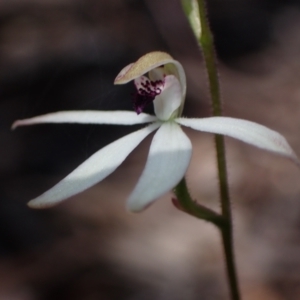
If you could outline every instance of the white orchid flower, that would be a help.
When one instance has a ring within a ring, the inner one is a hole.
[[[229,136],[263,149],[288,157],[299,165],[299,160],[283,136],[276,132],[256,123],[244,120],[227,117],[212,117],[197,119],[182,118],[181,115],[185,98],[186,88],[186,78],[182,65],[168,54],[161,52],[153,52],[145,55],[136,62],[129,65],[123,69],[115,79],[115,84],[124,84],[134,80],[137,91],[133,101],[136,112],[124,111],[68,111],[52,113],[14,122],[13,127],[43,123],[69,123],[131,125],[135,124],[150,123],[146,127],[125,136],[99,150],[52,188],[28,203],[31,208],[42,208],[51,206],[85,190],[99,182],[112,173],[141,142],[150,133],[157,130],[152,141],[145,167],[135,187],[128,198],[127,206],[130,211],[140,211],[176,186],[185,174],[190,163],[192,151],[192,145],[190,140],[182,130],[181,125],[200,131]],[[155,116],[143,113],[144,107],[153,102]]]

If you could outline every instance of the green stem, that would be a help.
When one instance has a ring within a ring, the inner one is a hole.
[[[241,299],[240,294],[235,264],[233,248],[232,227],[232,226],[231,222],[227,222],[227,226],[222,227],[221,234],[222,232],[222,238],[224,251],[226,262],[226,267],[228,279],[231,295],[232,300],[239,300]]]
[[[197,218],[205,220],[209,222],[211,222],[217,226],[217,227],[222,228],[226,226],[226,222],[222,216],[210,209],[205,207],[202,205],[193,200],[190,195],[186,184],[185,178],[184,177],[176,187],[175,186],[174,192],[176,196],[179,203],[180,209],[193,216]]]
[[[205,0],[181,0],[183,8],[189,20],[194,33],[202,50],[208,76],[209,86],[212,104],[213,116],[222,116],[222,107],[218,74],[213,38],[209,25],[206,13],[206,7]],[[215,135],[215,139],[217,163],[222,214],[221,215],[225,224],[219,227],[221,231],[224,251],[226,262],[227,273],[231,294],[232,300],[240,300],[240,296],[234,258],[233,243],[231,207],[229,192],[227,173],[224,138],[220,135]]]
[[[215,56],[215,53],[213,37],[209,27],[206,12],[205,2],[202,0],[198,0],[199,11],[201,28],[201,36],[197,39],[200,45],[202,50],[205,62],[208,76],[210,93],[211,97],[213,113],[214,116],[222,116],[222,105],[221,101],[218,73]]]
[[[221,227],[222,238],[226,264],[227,273],[231,294],[232,300],[240,300],[240,295],[236,271],[233,246],[232,222],[231,209],[227,173],[224,139],[222,135],[215,135],[215,141],[217,158],[217,162],[219,182],[219,186],[221,201],[222,215],[226,221],[226,226]],[[222,105],[220,97],[220,90],[218,74],[216,62],[216,58],[212,34],[210,30],[206,14],[205,0],[198,0],[200,20],[202,32],[198,41],[202,49],[207,71],[208,76],[210,93],[212,102],[213,116],[222,116]]]

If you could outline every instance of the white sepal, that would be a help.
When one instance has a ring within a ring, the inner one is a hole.
[[[190,140],[182,130],[179,125],[173,122],[162,123],[160,128],[155,135],[151,144],[148,157],[145,168],[136,186],[130,196],[127,203],[127,207],[129,211],[137,212],[142,210],[155,200],[169,191],[182,179],[185,174],[190,162],[192,150],[192,146]]]
[[[145,137],[161,125],[157,123],[153,123],[147,127],[141,129],[119,139],[103,148],[94,154],[67,176],[52,188],[36,198],[30,201],[28,205],[33,208],[43,208],[52,206],[57,203],[77,194],[96,184],[108,176],[117,168]]]
[[[218,134],[226,135],[240,140],[244,142],[263,149],[288,157],[298,164],[300,163],[296,155],[284,137],[279,133],[259,124],[246,120],[227,117],[209,117],[211,118],[195,119],[178,118],[175,121],[182,125],[190,127],[196,130]]]
[[[156,117],[143,113],[138,115],[134,112],[130,111],[63,111],[61,112],[51,113],[31,118],[20,120],[15,121],[12,126],[12,130],[19,126],[31,125],[45,123],[70,123],[93,124],[101,124],[124,125],[130,125],[146,123],[152,122],[156,120]]]

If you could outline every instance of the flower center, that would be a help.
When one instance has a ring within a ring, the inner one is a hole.
[[[133,102],[134,108],[134,109],[138,115],[139,114],[143,111],[146,106],[152,103],[156,96],[160,94],[162,92],[164,85],[164,81],[162,80],[151,81],[151,80],[144,76],[142,76],[136,79],[135,80],[135,85],[137,90],[134,94]]]

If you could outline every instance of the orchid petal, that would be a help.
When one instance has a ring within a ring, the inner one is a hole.
[[[120,73],[117,76],[114,82],[116,84],[124,84],[129,82],[143,75],[153,69],[168,63],[170,63],[177,62],[168,54],[163,52],[157,51],[153,52],[151,52],[143,56],[134,63],[131,64],[122,69]]]
[[[171,116],[180,106],[182,102],[182,92],[180,84],[178,80],[175,76],[171,75],[169,75],[165,77],[164,81],[164,85],[163,89],[161,93],[155,97],[154,104],[154,110],[156,115],[158,119],[163,120],[168,120]]]
[[[89,158],[71,173],[52,188],[36,198],[30,201],[28,205],[33,208],[43,208],[52,206],[57,203],[81,192],[94,185],[102,180],[113,172],[125,159],[140,142],[149,134],[161,125],[158,123],[154,123],[145,128],[141,129],[121,138],[98,151]]]
[[[125,125],[129,125],[146,123],[155,121],[156,117],[146,114],[142,113],[137,116],[136,113],[129,111],[65,111],[61,112],[51,113],[31,118],[20,120],[15,121],[12,126],[12,130],[19,126],[32,125],[42,123],[71,123],[94,124],[102,124]]]
[[[121,70],[121,71],[117,76],[113,84],[124,84],[129,82],[141,76],[154,69],[163,65],[166,70],[168,75],[175,75],[179,80],[182,87],[182,98],[185,99],[186,89],[186,78],[184,70],[182,66],[179,62],[175,60],[168,54],[163,52],[155,51],[156,52],[151,52],[143,56],[137,61],[134,63],[132,63]]]
[[[145,107],[151,103],[152,104],[157,95],[159,95],[162,91],[164,86],[164,82],[162,80],[153,82],[149,80],[146,76],[140,76],[134,80],[134,83],[136,87],[137,92],[134,94],[133,101],[134,110],[135,110],[137,114],[139,114],[143,111]]]
[[[296,155],[284,137],[277,132],[270,129],[262,125],[250,121],[227,117],[209,117],[211,118],[193,119],[178,118],[175,121],[182,125],[201,131],[225,135],[238,139],[244,142],[263,149],[288,157],[298,164],[300,163]]]
[[[124,67],[119,73],[115,79],[114,84],[121,84],[123,83],[119,83],[120,79],[122,79],[125,74],[128,73],[128,72],[134,64],[135,63],[130,63],[130,64]]]
[[[179,125],[173,122],[167,122],[162,124],[160,128],[155,135],[151,144],[148,157],[145,168],[135,188],[129,197],[127,204],[127,208],[131,211],[137,212],[143,209],[152,202],[172,189],[182,178],[186,172],[191,159],[192,147],[190,140],[182,130]]]

